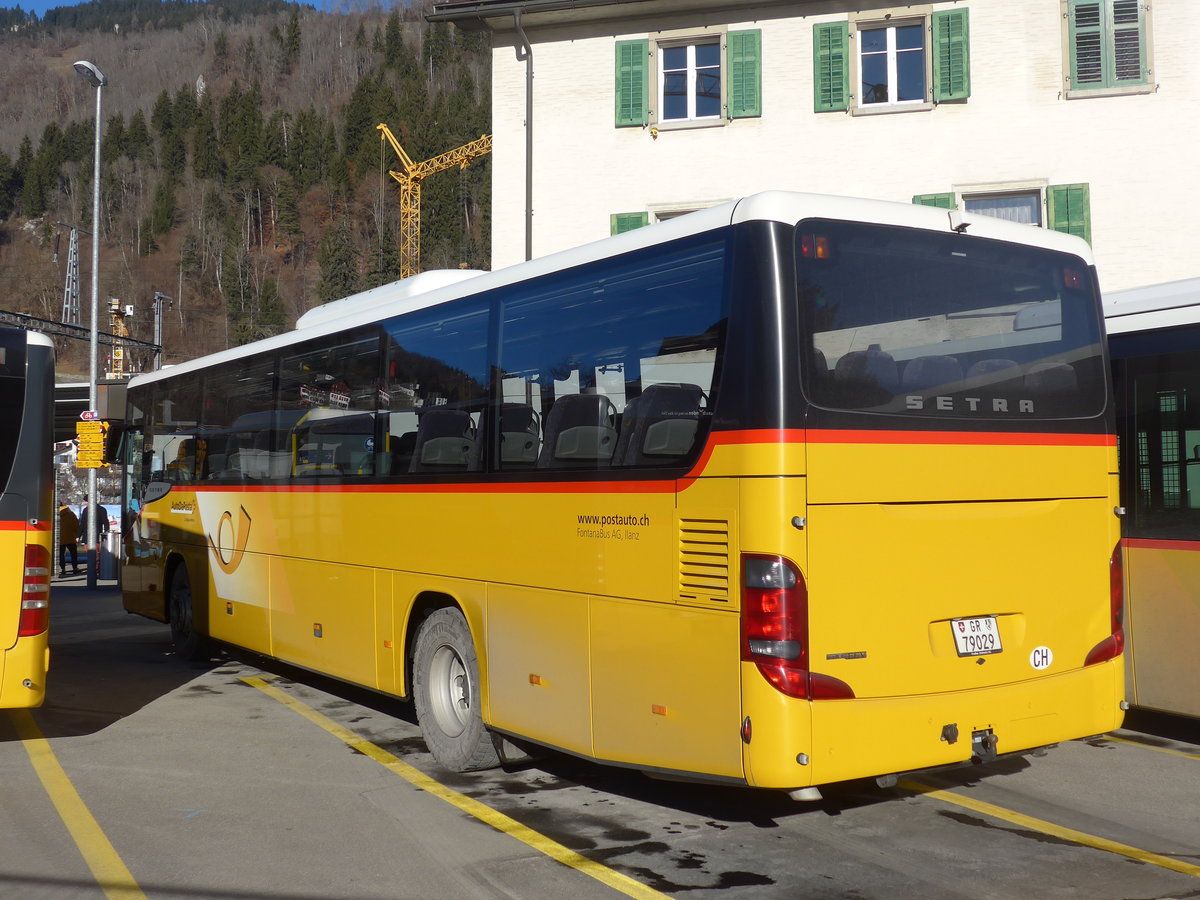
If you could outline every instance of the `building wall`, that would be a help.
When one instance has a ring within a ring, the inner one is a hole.
[[[845,19],[855,5],[839,2],[797,3],[788,8],[743,6],[736,19],[716,13],[539,29],[525,22],[534,55],[533,256],[538,256],[605,237],[614,213],[666,210],[714,203],[766,189],[813,191],[910,202],[914,195],[1001,185],[1089,184],[1092,241],[1105,288],[1112,290],[1200,275],[1200,255],[1193,246],[1200,213],[1190,175],[1200,123],[1200,4],[1186,0],[1154,0],[1150,27],[1153,90],[1149,93],[1065,100],[1063,10],[1058,0],[968,0],[889,9],[898,17],[913,9],[969,8],[971,96],[968,101],[940,104],[929,110],[871,115],[813,112],[813,24]],[[715,126],[677,130],[614,126],[615,42],[682,27],[762,30],[762,115]],[[494,185],[493,267],[503,267],[525,259],[525,63],[517,61],[512,33],[497,33],[493,61]]]

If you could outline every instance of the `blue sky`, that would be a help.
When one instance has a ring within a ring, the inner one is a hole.
[[[40,18],[48,9],[67,6],[78,5],[67,0],[0,0],[0,8],[6,8],[10,9],[19,6],[26,12],[36,12]]]

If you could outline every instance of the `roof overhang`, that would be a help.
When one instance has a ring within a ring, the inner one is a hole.
[[[547,26],[620,20],[653,15],[674,15],[722,9],[740,12],[744,17],[748,6],[755,10],[786,5],[794,7],[800,2],[811,3],[815,0],[700,0],[444,0],[434,3],[433,11],[425,15],[429,22],[450,22],[467,31],[513,29],[514,14],[520,13],[523,26]]]

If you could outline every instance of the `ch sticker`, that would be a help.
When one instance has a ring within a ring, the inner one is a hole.
[[[217,538],[215,542],[211,534],[207,535],[209,547],[218,566],[225,574],[233,574],[240,565],[245,554],[251,526],[251,518],[244,507],[240,507],[237,528],[234,534],[233,517],[229,511],[223,512],[217,527]],[[226,530],[233,541],[233,551],[227,560],[221,548],[225,544]]]

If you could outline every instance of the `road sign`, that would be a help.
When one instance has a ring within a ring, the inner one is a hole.
[[[85,410],[80,413],[80,419],[86,421],[99,420],[99,413],[95,410]]]
[[[85,420],[76,423],[76,431],[77,435],[92,434],[104,434],[108,429],[108,422],[100,420]]]

